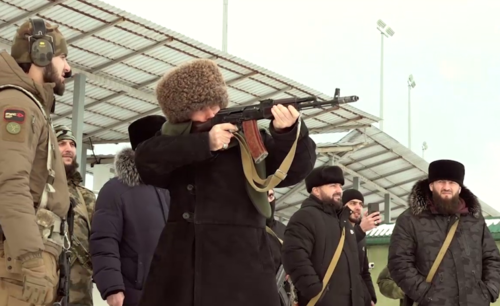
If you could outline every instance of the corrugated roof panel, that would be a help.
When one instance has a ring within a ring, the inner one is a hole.
[[[99,64],[95,63],[88,64],[93,67],[95,67],[125,55],[130,54],[131,50],[121,47],[114,43],[106,42],[105,40],[99,39],[95,37],[91,37],[75,42],[75,45],[84,50],[86,50],[85,52],[91,51],[97,56],[101,57],[102,59]],[[96,46],[100,46],[97,49]]]
[[[125,63],[130,66],[138,67],[144,71],[148,71],[151,75],[146,81],[155,77],[161,77],[172,68],[172,66],[161,61],[149,58],[142,55],[137,55],[129,59],[125,60]],[[139,84],[140,82],[135,81]]]
[[[69,47],[69,53],[68,58],[71,62],[76,63],[80,66],[86,67],[97,66],[105,63],[109,61],[108,59],[104,58],[98,54],[92,54],[78,48]],[[84,44],[83,39],[80,43]]]
[[[117,63],[101,70],[104,73],[108,74],[113,75],[121,79],[131,83],[139,84],[148,80],[155,75],[148,72],[141,71],[141,70],[128,67],[122,63]]]
[[[101,10],[97,9],[92,5],[88,4],[94,4],[93,1],[89,2],[76,0],[70,0],[65,2],[59,6],[63,6],[75,10],[79,12],[84,16],[91,16],[95,19],[103,20],[109,22],[115,20],[116,16],[112,13],[108,13],[107,10]],[[89,19],[91,18],[86,18]]]
[[[140,102],[135,99],[125,95],[118,97],[109,100],[108,102],[118,106],[122,106],[124,108],[134,112],[135,113],[143,113],[151,110],[159,106],[156,104],[148,103],[144,102]]]
[[[92,106],[86,109],[86,111],[93,111],[99,114],[108,118],[112,118],[121,121],[128,120],[126,119],[137,115],[139,114],[135,112],[134,112],[106,103],[100,103],[100,104]]]

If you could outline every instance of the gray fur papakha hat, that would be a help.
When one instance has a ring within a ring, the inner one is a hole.
[[[167,72],[158,83],[156,89],[156,95],[160,107],[170,123],[180,123],[189,121],[191,116],[192,112],[200,110],[207,106],[218,106],[222,109],[228,106],[229,99],[227,89],[223,76],[215,62],[207,59],[198,59],[185,63]]]

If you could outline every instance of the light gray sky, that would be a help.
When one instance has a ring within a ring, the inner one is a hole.
[[[500,210],[495,189],[500,179],[500,163],[497,158],[500,147],[499,132],[500,94],[497,86],[500,75],[500,21],[498,17],[500,1],[478,0],[474,1],[444,0],[434,1],[328,0],[229,0],[228,45],[229,53],[281,74],[332,96],[336,87],[341,88],[341,95],[358,95],[361,100],[352,106],[379,116],[380,52],[380,34],[376,29],[376,20],[381,19],[395,31],[395,36],[384,40],[384,92],[385,116],[384,131],[402,143],[407,145],[407,112],[408,90],[406,80],[413,73],[417,86],[412,92],[412,149],[420,154],[423,141],[429,145],[424,158],[429,161],[442,158],[457,159],[466,165],[466,185],[487,203]],[[222,47],[222,32],[223,0],[148,0],[134,1],[104,0],[110,4],[216,48]],[[117,146],[105,148],[106,153],[116,153]],[[331,139],[323,137],[322,141],[336,141],[338,136]],[[101,147],[97,153],[104,153]]]

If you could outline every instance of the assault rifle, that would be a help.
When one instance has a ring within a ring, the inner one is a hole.
[[[263,100],[254,105],[231,107],[220,110],[211,120],[201,124],[196,125],[195,130],[199,132],[204,132],[208,131],[215,125],[225,123],[230,123],[238,126],[238,129],[243,131],[249,147],[250,152],[255,162],[259,163],[264,160],[268,153],[262,141],[256,121],[264,119],[272,120],[274,118],[271,112],[272,106],[281,104],[286,107],[290,105],[294,106],[297,111],[319,108],[323,106],[329,106],[335,110],[339,108],[341,104],[351,103],[359,100],[359,96],[350,96],[340,97],[340,89],[337,88],[333,99],[328,101],[318,101],[317,97],[313,96],[302,98],[269,99]]]

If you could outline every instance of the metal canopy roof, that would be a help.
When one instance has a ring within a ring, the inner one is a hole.
[[[0,0],[0,43],[10,45],[17,27],[28,18],[36,15],[54,24],[60,25],[60,29],[69,42],[69,60],[74,74],[81,73],[87,76],[85,99],[85,107],[83,136],[84,142],[91,138],[93,144],[128,142],[127,127],[130,122],[146,115],[161,113],[156,102],[154,91],[157,82],[162,75],[170,69],[184,62],[197,58],[209,58],[215,60],[221,68],[229,89],[231,106],[252,104],[260,100],[272,97],[277,98],[316,96],[321,100],[327,100],[331,97],[263,68],[211,47],[99,1],[73,0],[69,1],[25,0]],[[306,123],[313,133],[347,131],[354,127],[368,126],[379,119],[350,105],[344,105],[333,113],[332,108],[318,109],[303,112]],[[72,79],[66,84],[67,92],[58,102],[54,119],[55,124],[71,125],[73,84]],[[347,95],[341,91],[341,95]]]
[[[322,155],[318,159],[316,166],[333,163],[344,169],[345,181],[344,189],[353,188],[353,177],[360,177],[360,190],[364,195],[365,203],[377,203],[382,204],[379,208],[382,213],[384,209],[384,194],[389,193],[391,200],[391,221],[395,220],[399,214],[407,208],[407,197],[416,181],[427,177],[428,163],[423,159],[388,135],[377,128],[373,127],[353,130],[344,137],[336,144],[318,144],[318,153]],[[277,201],[276,214],[287,220],[299,207],[302,202],[308,195],[303,182],[293,188],[276,189],[280,196]],[[499,216],[500,214],[497,210],[480,200],[484,216]]]
[[[218,63],[228,85],[231,105],[248,105],[267,98],[277,98],[316,96],[321,100],[327,100],[331,97],[273,72],[211,47],[99,1],[93,0],[0,0],[0,45],[10,46],[16,28],[26,19],[36,15],[58,25],[69,42],[69,60],[74,74],[86,74],[84,127],[84,141],[91,139],[93,144],[128,142],[127,127],[129,123],[141,117],[152,114],[161,114],[154,92],[157,81],[171,68],[194,58],[210,58]],[[370,125],[379,119],[350,105],[342,105],[340,109],[333,112],[331,108],[303,111],[306,122],[312,133],[352,132],[336,145],[319,145],[317,166],[329,162],[331,158],[340,159],[340,163],[346,166],[347,182],[356,171],[366,176],[361,187],[369,202],[380,202],[387,188],[391,191],[396,211],[400,211],[405,204],[403,199],[411,183],[403,183],[408,179],[416,179],[425,174],[426,164],[417,157],[384,133],[380,132],[374,134],[369,131],[379,131]],[[59,99],[53,118],[56,124],[70,125],[73,107],[73,83],[71,78],[67,83],[65,96]],[[304,198],[303,185],[299,184],[293,188],[277,190],[278,201],[296,205],[278,212],[288,217],[298,207],[296,203]],[[404,150],[408,151],[388,166],[377,166],[372,164],[390,156],[366,159],[358,163],[353,161],[384,150],[398,154]],[[340,153],[349,149],[349,142],[361,141],[363,128],[367,128],[367,138],[370,143],[381,141],[377,144],[351,147],[356,152]],[[410,166],[414,167],[398,174],[393,172]],[[492,209],[485,209],[485,212],[499,214]],[[112,163],[111,155],[102,159]],[[341,95],[355,94],[341,91]],[[410,159],[414,164],[403,164]],[[269,124],[262,120],[261,125]]]

